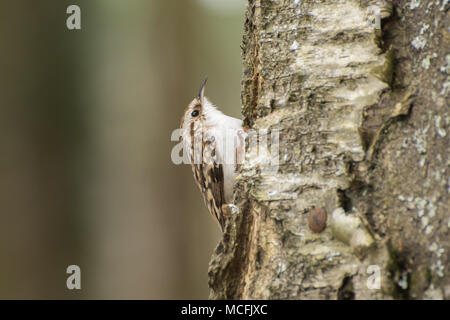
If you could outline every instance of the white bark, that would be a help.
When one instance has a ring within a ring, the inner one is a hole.
[[[431,140],[419,119],[407,119],[413,101],[423,95],[428,108],[448,121],[448,111],[429,100],[431,88],[420,93],[420,84],[393,78],[394,71],[397,76],[415,72],[403,69],[396,54],[416,54],[415,48],[401,46],[408,34],[404,29],[413,28],[415,24],[403,21],[397,16],[389,18],[392,8],[382,1],[376,2],[384,19],[379,28],[369,22],[371,1],[315,1],[255,0],[248,3],[244,39],[243,112],[246,124],[253,129],[280,129],[279,151],[280,167],[276,173],[262,174],[255,150],[250,146],[247,159],[235,190],[235,201],[242,211],[229,224],[223,239],[217,248],[210,267],[211,298],[333,299],[340,298],[373,299],[426,297],[425,290],[438,287],[442,297],[448,294],[448,277],[432,274],[424,281],[424,271],[434,259],[423,254],[423,249],[435,242],[440,248],[449,246],[446,230],[427,236],[397,198],[401,190],[410,191],[412,199],[424,199],[422,185],[429,177],[417,182],[415,171],[417,163],[411,162],[404,172],[404,182],[400,182],[393,167],[398,166],[399,145],[387,143],[387,138],[406,139],[422,134],[421,140]],[[448,221],[449,204],[446,186],[446,160],[431,164],[443,177],[439,185],[429,188],[434,197],[424,202],[435,210],[432,218],[439,216],[442,221]],[[324,208],[328,214],[327,228],[318,235],[308,228],[308,216],[313,208]],[[448,159],[448,137],[443,136],[429,153]],[[444,85],[445,75],[434,69],[417,74],[430,82],[434,79]],[[420,247],[416,247],[413,239],[403,239],[399,224],[423,239]],[[416,155],[412,146],[401,155],[406,165]],[[406,133],[398,128],[407,120],[418,130]],[[373,289],[373,271],[380,270],[380,289]],[[447,251],[439,258],[444,269],[448,271]],[[445,52],[436,47],[438,60],[445,61]],[[420,259],[423,269],[407,259]],[[406,4],[399,4],[398,13],[408,10]],[[392,156],[389,160],[382,162],[385,155]],[[446,17],[444,11],[434,17]],[[438,13],[439,7],[428,6]],[[414,56],[409,56],[412,62],[417,64]]]

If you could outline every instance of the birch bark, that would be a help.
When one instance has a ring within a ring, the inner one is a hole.
[[[250,145],[242,172],[236,181],[235,200],[241,214],[234,215],[214,253],[209,270],[211,299],[351,299],[450,298],[449,263],[449,137],[447,133],[450,120],[448,111],[449,71],[450,66],[448,2],[405,1],[385,2],[347,0],[325,1],[250,0],[247,7],[242,52],[244,64],[242,95],[244,122],[252,129],[279,130],[278,152],[279,166],[277,172],[265,173],[261,168],[264,156]],[[324,209],[328,216],[326,227],[321,233],[314,233],[308,226],[308,218],[314,208]]]

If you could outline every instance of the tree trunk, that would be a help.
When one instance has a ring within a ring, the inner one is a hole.
[[[250,0],[247,7],[243,45],[244,71],[242,85],[243,112],[246,125],[253,129],[279,130],[279,141],[272,141],[278,149],[279,167],[274,174],[262,170],[255,146],[248,145],[247,157],[236,183],[235,202],[241,212],[232,217],[210,263],[210,297],[214,299],[333,299],[450,298],[449,257],[449,133],[448,93],[450,63],[448,2],[404,1],[389,2],[356,0],[324,1]],[[327,215],[325,230],[320,232],[324,210]]]

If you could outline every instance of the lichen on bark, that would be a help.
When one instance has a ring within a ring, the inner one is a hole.
[[[395,45],[385,37],[386,21],[395,25],[397,20],[388,17],[394,10],[384,1],[314,1],[252,0],[247,7],[243,47],[244,74],[242,95],[244,123],[253,129],[279,130],[280,135],[277,143],[279,166],[277,172],[265,173],[255,146],[249,145],[241,174],[237,178],[234,200],[241,212],[232,217],[215,252],[209,268],[211,298],[238,299],[322,299],[331,298],[381,299],[401,297],[398,283],[405,269],[404,263],[399,263],[397,250],[391,242],[399,236],[383,233],[390,228],[377,220],[376,210],[381,210],[391,217],[395,216],[395,205],[389,210],[389,202],[383,203],[383,189],[374,194],[375,184],[384,185],[382,172],[387,171],[377,163],[380,149],[386,148],[384,138],[389,130],[409,115],[415,88],[398,89]],[[328,224],[324,231],[317,234],[308,229],[308,213],[315,208],[323,208],[328,214]],[[384,19],[380,30],[370,21],[370,6],[375,4],[381,7]],[[374,265],[379,272],[380,288],[368,285]],[[394,177],[391,184],[400,183]]]

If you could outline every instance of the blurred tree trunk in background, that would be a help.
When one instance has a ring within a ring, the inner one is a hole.
[[[243,49],[244,68],[243,83],[243,110],[246,124],[255,129],[279,129],[279,170],[274,174],[262,174],[252,146],[248,149],[249,158],[237,182],[235,199],[241,210],[232,220],[214,254],[210,267],[211,298],[243,299],[327,299],[450,298],[449,255],[449,136],[449,27],[448,6],[446,2],[395,1],[393,9],[381,1],[381,29],[369,22],[371,1],[321,1],[250,0],[247,9]],[[328,215],[326,229],[314,234],[308,226],[308,217],[318,213],[313,208],[324,210]]]
[[[84,179],[85,165],[84,109],[80,105],[80,94],[77,81],[80,74],[78,66],[80,62],[80,34],[68,31],[65,25],[65,14],[67,5],[61,2],[49,1],[39,1],[39,5],[25,1],[2,1],[0,8],[0,36],[1,40],[0,61],[0,144],[1,148],[0,165],[0,298],[54,298],[81,297],[82,293],[66,289],[66,266],[73,264],[84,266],[85,260],[82,254],[83,221],[80,182]]]
[[[189,33],[184,13],[190,5],[186,2],[164,1],[107,1],[96,2],[96,10],[90,32],[95,34],[91,46],[91,70],[95,76],[92,84],[93,98],[96,102],[92,125],[93,131],[95,167],[91,180],[92,242],[94,269],[91,296],[116,299],[143,298],[161,299],[186,297],[183,274],[185,263],[183,225],[177,222],[182,218],[182,190],[177,173],[170,165],[170,133],[180,121],[174,118],[178,105],[181,110],[183,80],[185,71],[184,64],[186,44],[179,30]]]

